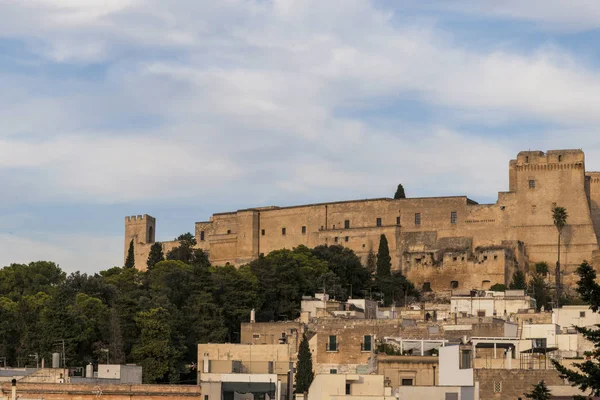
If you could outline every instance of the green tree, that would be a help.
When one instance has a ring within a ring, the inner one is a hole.
[[[395,199],[402,199],[406,198],[404,189],[402,184],[399,184],[395,193],[394,198]]]
[[[577,387],[584,392],[590,390],[590,396],[600,396],[600,362],[600,331],[596,327],[592,328],[576,327],[576,331],[582,335],[594,345],[595,349],[591,353],[590,359],[580,363],[574,363],[573,366],[578,370],[571,370],[561,364],[555,360],[551,361],[560,374],[561,378],[568,380],[572,385]],[[585,261],[576,269],[580,279],[577,283],[577,291],[583,300],[589,304],[593,312],[598,312],[600,305],[600,286],[596,281],[596,271]]]
[[[533,385],[532,391],[528,393],[525,393],[525,397],[535,400],[550,400],[552,396],[551,392],[548,388],[543,379],[537,384]]]
[[[366,265],[365,267],[370,274],[374,274],[376,273],[377,263],[377,259],[375,254],[372,249],[370,249],[367,256]]]
[[[336,279],[340,287],[336,287],[336,294],[341,293],[341,300],[345,300],[349,297],[356,297],[362,294],[366,288],[370,286],[371,275],[367,269],[362,264],[359,257],[350,249],[339,245],[328,246],[322,245],[314,248],[311,252],[319,259],[327,262],[328,269],[339,279]]]
[[[560,249],[561,235],[567,220],[568,216],[566,209],[563,207],[556,206],[552,208],[552,213],[553,221],[558,233],[557,252],[557,259],[555,271],[555,283],[556,287],[555,291],[556,301],[556,305],[560,306],[559,302],[561,295],[561,289],[560,266]]]
[[[306,399],[306,395],[314,378],[314,375],[312,361],[312,356],[306,334],[303,334],[298,353],[298,358],[296,366],[295,385],[295,393],[304,393]]]
[[[166,382],[177,383],[179,375],[176,366],[180,354],[173,344],[169,312],[165,309],[160,307],[140,312],[135,316],[135,321],[139,328],[141,334],[139,343],[133,349],[134,360],[142,365],[143,369],[143,382],[152,384],[162,382]]]
[[[134,244],[133,239],[131,239],[129,247],[128,252],[125,263],[125,268],[134,268],[135,266],[134,246]]]
[[[489,290],[492,291],[500,291],[502,292],[507,290],[507,286],[504,284],[497,283],[493,285],[492,285]]]
[[[535,272],[532,276],[529,283],[529,290],[532,295],[536,301],[536,307],[539,312],[542,306],[543,306],[546,311],[550,308],[551,298],[548,286],[543,275],[537,272]]]
[[[391,258],[389,252],[388,242],[386,236],[381,233],[379,247],[377,257],[377,266],[376,275],[380,278],[385,277],[389,277],[391,273]]]
[[[151,270],[157,263],[165,260],[164,254],[163,253],[162,244],[159,242],[155,242],[151,247],[147,263],[148,270]]]
[[[513,274],[511,283],[509,285],[509,289],[513,290],[514,289],[521,289],[525,290],[527,288],[526,279],[524,273],[520,270],[516,270]]]
[[[549,269],[548,270],[548,265],[546,262],[542,261],[535,264],[535,273],[545,277],[548,273]]]

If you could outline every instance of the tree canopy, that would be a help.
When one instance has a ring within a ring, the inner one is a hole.
[[[64,340],[67,367],[84,366],[90,363],[106,362],[106,348],[112,362],[141,364],[144,368],[143,381],[149,383],[195,382],[197,373],[185,367],[197,362],[197,343],[240,342],[240,323],[249,321],[251,309],[255,309],[257,322],[297,318],[300,313],[302,296],[324,291],[330,296],[344,301],[348,296],[361,297],[371,288],[372,276],[353,252],[341,246],[319,246],[311,250],[305,246],[274,251],[240,267],[211,265],[205,252],[194,247],[194,240],[190,233],[179,237],[179,245],[171,250],[163,261],[159,250],[160,244],[153,246],[154,252],[149,259],[147,272],[131,267],[115,267],[90,275],[78,272],[67,275],[55,263],[42,261],[28,264],[12,264],[0,269],[0,352],[10,365],[21,367],[36,365],[31,353],[50,361],[51,353],[58,351],[59,341]],[[392,274],[389,278],[398,298],[403,298],[402,289],[411,290],[412,286],[402,275]]]

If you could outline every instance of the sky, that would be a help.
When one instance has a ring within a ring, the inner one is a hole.
[[[124,216],[148,213],[157,218],[157,240],[171,240],[214,213],[256,206],[284,205],[393,196],[398,182],[404,185],[408,197],[464,195],[484,204],[496,201],[498,191],[508,190],[508,163],[519,151],[576,148],[586,151],[586,169],[600,171],[600,3],[596,0],[461,0],[295,0],[0,0],[0,205],[0,266],[39,260],[55,261],[66,271],[97,272],[123,263]]]

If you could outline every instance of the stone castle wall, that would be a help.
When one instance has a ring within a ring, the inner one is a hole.
[[[433,290],[447,289],[452,281],[458,281],[461,287],[483,289],[487,284],[507,283],[515,269],[527,270],[528,264],[544,260],[551,266],[555,264],[557,256],[557,233],[552,221],[551,208],[555,205],[565,207],[569,215],[562,237],[561,260],[567,285],[575,280],[574,269],[584,260],[599,259],[598,242],[600,235],[600,173],[585,173],[584,152],[580,150],[553,150],[545,153],[538,151],[520,152],[516,159],[509,162],[509,191],[499,193],[495,204],[478,204],[464,196],[397,199],[386,198],[336,202],[288,207],[264,207],[214,214],[209,221],[195,223],[195,231],[198,247],[208,252],[212,263],[241,265],[275,250],[303,245],[310,247],[338,244],[353,250],[364,262],[369,251],[377,252],[381,233],[387,236],[394,270],[401,270],[419,286],[429,282]],[[126,220],[125,237],[125,256],[131,239],[136,240],[136,268],[144,269],[156,222],[151,216]],[[162,245],[168,250],[178,244],[168,241]],[[454,253],[461,254],[455,261],[452,257]],[[484,251],[491,251],[483,261]]]

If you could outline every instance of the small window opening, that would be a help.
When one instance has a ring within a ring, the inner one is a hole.
[[[530,189],[534,189],[535,188],[535,184],[536,184],[535,180],[529,180],[529,187]]]
[[[558,155],[558,161],[561,162],[562,162],[562,155]]]
[[[403,378],[401,382],[402,386],[413,386],[413,379],[409,378]]]
[[[451,285],[450,285],[452,289],[454,289],[458,288],[459,284],[459,282],[457,281],[451,281]]]
[[[301,230],[302,234],[306,234],[306,226],[302,226]]]
[[[400,217],[399,215],[397,218],[396,216],[396,225],[400,225],[400,220],[401,222]]]
[[[286,228],[284,228],[286,227],[282,228],[282,235],[286,235]]]
[[[330,369],[330,374],[337,374],[337,369]]]
[[[457,222],[457,212],[453,211],[452,213],[451,211],[451,224],[456,224]]]
[[[345,236],[345,242],[348,242],[349,240],[349,236]]]
[[[457,262],[455,261],[457,261],[457,257],[453,257],[453,261]]]
[[[338,241],[338,237],[334,237],[334,242],[337,243]]]
[[[334,335],[330,335],[328,341],[326,350],[329,351],[337,351],[337,336]]]
[[[345,229],[349,229],[350,227],[350,220],[345,220],[344,223],[344,227]]]
[[[525,158],[525,162],[528,163],[529,163],[529,156],[526,156]]]
[[[381,227],[382,225],[382,220],[381,218],[377,218],[376,221],[376,225],[377,227]]]
[[[227,230],[227,234],[231,234],[231,230]]]
[[[200,233],[200,240],[203,241],[205,240],[205,233],[206,232],[202,231]]]
[[[345,393],[346,395],[350,395],[351,393],[351,383],[348,383],[347,381],[345,388]]]
[[[485,261],[489,258],[488,257],[486,254],[483,258],[484,262]]]
[[[497,260],[498,258],[498,256],[496,255],[494,255],[494,260]]]
[[[580,318],[585,318],[586,314],[585,311],[580,311]]]
[[[415,225],[420,225],[421,223],[421,214],[419,213],[415,213]]]
[[[261,235],[264,236],[265,236],[265,229],[262,229],[261,231]]]
[[[431,290],[431,286],[430,282],[424,282],[423,285],[422,290],[425,292],[430,292]]]

